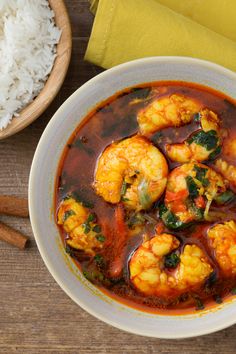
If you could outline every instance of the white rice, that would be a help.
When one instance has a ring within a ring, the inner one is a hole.
[[[18,115],[19,111],[34,99],[42,89],[52,69],[56,55],[56,45],[59,41],[61,32],[55,25],[54,20],[54,14],[46,0],[0,0],[0,128],[1,130],[7,126],[13,117]]]

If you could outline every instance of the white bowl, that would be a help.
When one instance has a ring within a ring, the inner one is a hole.
[[[29,188],[29,197],[30,217],[35,238],[42,257],[49,270],[62,289],[79,305],[91,314],[109,324],[129,332],[147,336],[162,338],[183,338],[197,336],[213,332],[219,330],[236,323],[236,298],[218,306],[212,310],[207,310],[196,314],[172,316],[146,313],[129,307],[118,302],[103,294],[83,277],[79,270],[64,251],[58,230],[54,220],[54,184],[59,161],[64,147],[72,133],[82,119],[96,104],[124,88],[147,82],[166,80],[177,80],[202,84],[220,91],[236,99],[236,74],[222,67],[212,63],[196,59],[180,57],[154,57],[134,61],[120,65],[104,72],[89,81],[75,92],[59,109],[49,123],[41,138],[34,156],[30,175]]]

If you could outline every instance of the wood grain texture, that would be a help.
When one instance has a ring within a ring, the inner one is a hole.
[[[17,118],[13,118],[12,122],[4,130],[0,131],[0,139],[4,139],[20,131],[31,123],[43,113],[56,96],[62,85],[67,72],[71,56],[72,38],[70,22],[66,8],[63,0],[49,0],[50,5],[54,12],[55,16],[55,23],[62,30],[60,40],[57,46],[57,56],[52,70],[44,87],[38,96],[28,105],[22,110]]]
[[[63,354],[117,354],[210,354],[220,353],[227,354],[236,354],[236,325],[220,332],[202,337],[184,340],[160,340],[132,335],[111,327],[92,317],[75,304],[57,285],[45,267],[37,249],[28,220],[1,216],[0,220],[12,226],[27,235],[30,239],[29,247],[24,251],[20,251],[0,241],[0,353],[9,354],[13,353],[28,354]],[[101,71],[101,70],[83,61],[83,57],[91,27],[93,18],[89,11],[87,0],[67,0],[66,2],[71,19],[73,32],[73,46],[72,59],[66,81],[53,103],[42,116],[31,125],[16,135],[0,142],[0,194],[10,194],[27,197],[28,178],[33,154],[40,137],[46,125],[56,110],[70,94],[86,81]]]

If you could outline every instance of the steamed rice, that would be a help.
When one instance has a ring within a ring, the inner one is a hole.
[[[0,129],[6,128],[13,116],[17,116],[20,110],[29,103],[37,96],[42,89],[52,69],[56,55],[56,45],[59,41],[61,32],[55,25],[53,18],[54,14],[46,0],[0,0]]]

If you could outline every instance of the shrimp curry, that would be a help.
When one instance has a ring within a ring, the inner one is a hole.
[[[118,93],[96,107],[81,123],[71,137],[64,151],[58,170],[55,198],[56,208],[55,216],[66,251],[74,260],[86,278],[110,296],[128,305],[151,312],[191,312],[212,306],[226,300],[236,294],[236,106],[233,100],[214,90],[194,84],[179,82],[157,82],[127,89]]]

